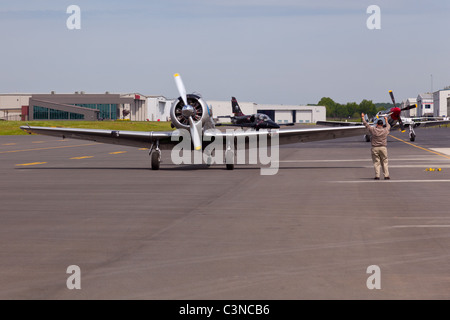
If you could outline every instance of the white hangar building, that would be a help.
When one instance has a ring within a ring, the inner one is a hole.
[[[444,89],[437,91],[433,93],[434,111],[434,117],[442,117],[440,116],[448,117],[450,114],[450,87],[445,87]]]
[[[326,121],[326,110],[325,106],[310,106],[288,105],[260,104],[249,102],[238,102],[243,114],[265,113],[273,120],[278,123],[315,123],[318,121]],[[174,100],[175,99],[167,99],[162,96],[149,96],[147,103],[149,121],[169,121],[170,115],[170,109]],[[232,115],[231,99],[228,101],[224,101],[210,100],[205,102],[212,108],[214,120],[219,120],[223,122],[227,122],[226,118],[216,119],[220,116],[225,116]]]

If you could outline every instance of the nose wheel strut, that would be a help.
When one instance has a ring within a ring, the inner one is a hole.
[[[409,133],[410,141],[415,141],[415,136],[416,138],[415,131],[413,129],[413,127],[414,126],[410,125],[410,131]]]

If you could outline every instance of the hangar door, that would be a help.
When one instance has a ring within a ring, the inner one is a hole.
[[[274,121],[278,123],[289,123],[293,122],[292,111],[286,110],[276,110],[275,115],[275,117]]]
[[[450,97],[448,98],[447,99],[447,110],[446,117],[449,117],[450,115]]]
[[[312,110],[297,110],[296,113],[296,122],[299,123],[309,123],[313,122],[312,115]]]

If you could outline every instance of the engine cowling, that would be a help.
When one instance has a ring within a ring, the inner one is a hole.
[[[400,108],[396,107],[393,108],[392,107],[390,111],[392,112],[391,117],[393,120],[397,120],[401,117],[400,116],[402,110]]]
[[[203,126],[209,117],[209,110],[206,103],[199,95],[195,94],[187,94],[187,100],[188,104],[193,108],[194,112],[192,116],[193,120],[196,125],[201,122]],[[173,102],[170,113],[172,122],[175,127],[179,129],[184,129],[189,130],[189,118],[183,114],[183,108],[185,105],[182,98],[180,97]]]

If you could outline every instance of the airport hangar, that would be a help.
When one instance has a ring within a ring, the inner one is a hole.
[[[119,120],[142,121],[170,121],[170,109],[174,99],[169,99],[160,95],[143,95],[138,93],[114,94],[107,92],[103,94],[87,94],[82,91],[69,94],[58,94],[54,92],[47,94],[0,94],[0,118],[6,120],[21,120],[25,121],[42,120]],[[313,123],[326,120],[326,108],[322,106],[259,104],[252,102],[239,102],[243,114],[265,113],[278,123]],[[232,115],[230,101],[206,101],[213,111],[213,116],[217,121],[228,122],[226,118],[217,119],[218,116]]]

